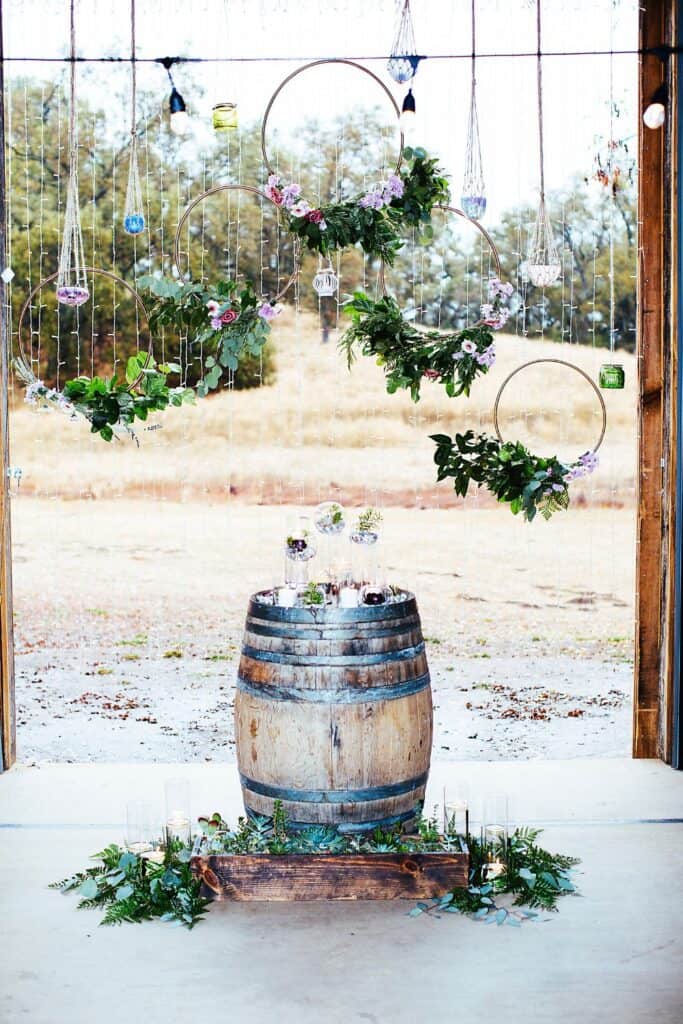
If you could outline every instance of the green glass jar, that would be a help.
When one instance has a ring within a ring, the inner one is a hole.
[[[599,376],[599,384],[601,389],[624,389],[625,385],[625,372],[622,364],[604,364],[600,367]]]
[[[218,104],[213,107],[213,126],[216,131],[223,132],[232,131],[238,129],[238,116],[236,103],[226,102]]]

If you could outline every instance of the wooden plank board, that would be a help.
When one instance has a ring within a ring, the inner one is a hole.
[[[666,390],[667,278],[670,254],[667,236],[666,149],[667,129],[653,130],[646,128],[639,118],[639,198],[638,328],[639,422],[636,623],[636,643],[634,677],[633,757],[657,757],[659,749],[663,629],[668,625],[663,617],[666,589],[664,574],[668,518],[663,500],[663,464],[666,453],[667,417]],[[640,46],[644,49],[665,44],[668,39],[668,0],[654,0],[640,8]],[[665,65],[653,54],[643,54],[640,72],[640,110],[664,79]]]
[[[16,755],[16,725],[14,681],[13,620],[10,509],[8,489],[9,436],[8,431],[8,407],[10,344],[8,295],[5,283],[0,280],[0,531],[0,771],[8,769],[14,762]],[[4,110],[4,94],[2,50],[2,9],[0,3],[0,182],[5,183]],[[6,266],[6,204],[4,188],[0,188],[0,272]]]
[[[467,884],[469,868],[469,853],[434,853],[382,854],[349,854],[335,855],[319,854],[278,856],[267,854],[241,855],[214,854],[193,856],[191,862],[192,872],[203,881],[202,892],[215,900],[240,901],[290,901],[428,899]]]

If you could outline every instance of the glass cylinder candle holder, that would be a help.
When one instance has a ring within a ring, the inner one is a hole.
[[[176,840],[188,844],[191,839],[190,787],[187,779],[176,778],[167,780],[165,786],[166,808],[165,827],[169,840]]]
[[[482,830],[482,842],[484,847],[486,859],[486,874],[488,879],[493,879],[499,876],[504,872],[507,859],[508,829],[508,801],[506,795],[494,795],[486,798],[484,802],[484,818]]]
[[[238,127],[238,116],[236,103],[232,102],[224,102],[215,105],[212,112],[213,124],[214,129],[218,132],[227,132],[236,130]]]
[[[444,788],[443,804],[444,812],[444,834],[468,836],[470,832],[470,826],[469,795],[466,787],[461,787],[452,791]]]
[[[153,849],[157,837],[157,821],[153,807],[150,803],[142,801],[129,801],[126,806],[126,828],[125,845],[128,851],[139,856]]]
[[[623,365],[619,364],[604,364],[600,367],[599,376],[599,385],[601,389],[623,389],[625,386],[625,373]]]

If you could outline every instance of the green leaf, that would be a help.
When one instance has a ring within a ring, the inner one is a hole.
[[[98,886],[97,882],[94,878],[90,877],[83,882],[79,888],[79,893],[82,898],[88,900],[94,899],[98,894]]]

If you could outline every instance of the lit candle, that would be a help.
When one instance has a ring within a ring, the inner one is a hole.
[[[297,593],[296,588],[290,587],[282,587],[278,589],[277,596],[277,602],[279,606],[286,607],[294,607],[296,600]]]
[[[342,587],[339,592],[339,606],[343,608],[352,608],[357,606],[359,602],[359,592],[357,588],[353,587]]]
[[[190,819],[184,815],[181,811],[173,811],[167,820],[166,825],[170,837],[185,842],[190,839]]]

